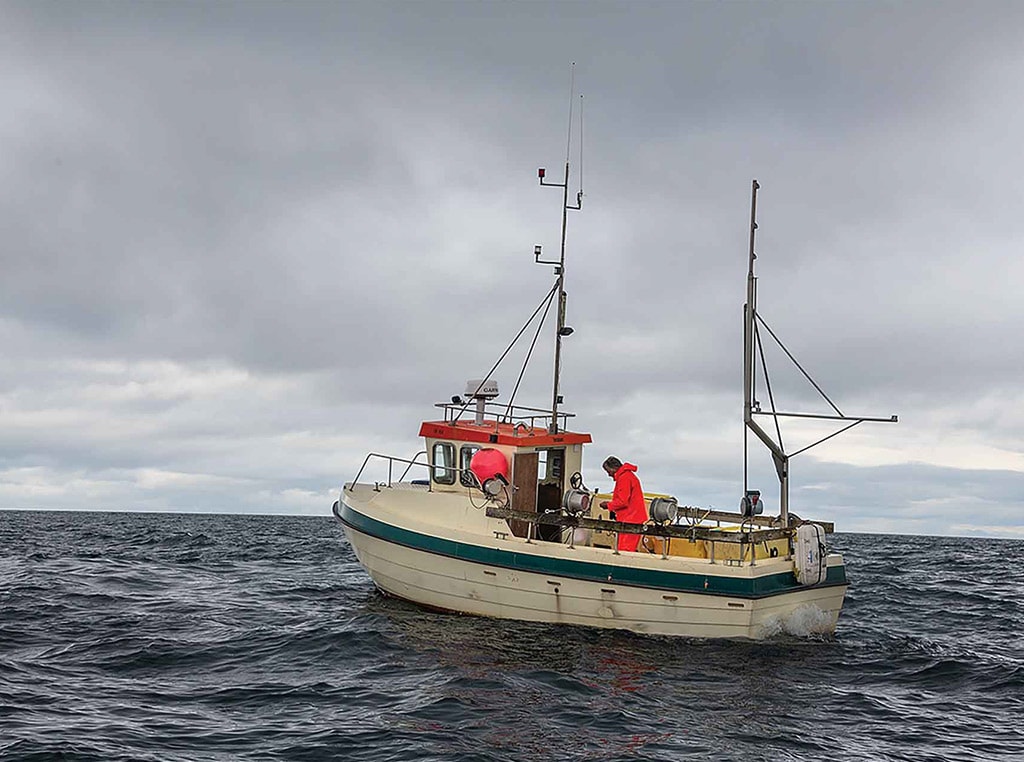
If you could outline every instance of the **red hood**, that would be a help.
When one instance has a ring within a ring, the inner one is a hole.
[[[637,468],[634,464],[628,463],[623,463],[621,467],[616,471],[616,476],[621,472],[637,472]]]

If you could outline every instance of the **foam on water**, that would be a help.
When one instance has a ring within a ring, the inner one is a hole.
[[[835,627],[835,621],[833,615],[812,604],[805,604],[785,614],[776,615],[768,618],[763,622],[759,633],[762,638],[769,638],[783,634],[798,637],[807,637],[831,634]]]

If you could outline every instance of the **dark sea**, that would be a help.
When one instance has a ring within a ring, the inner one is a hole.
[[[838,534],[832,545],[845,554],[852,586],[834,638],[781,637],[758,643],[671,639],[433,613],[377,594],[332,518],[110,513],[0,512],[0,760],[473,760],[952,760],[1024,760],[1024,541]]]

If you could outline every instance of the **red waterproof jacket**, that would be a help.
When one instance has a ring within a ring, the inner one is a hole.
[[[608,506],[609,511],[615,512],[617,520],[621,522],[642,523],[648,519],[648,513],[641,486],[639,481],[635,474],[637,467],[629,463],[624,463],[614,474],[615,485],[612,498]]]

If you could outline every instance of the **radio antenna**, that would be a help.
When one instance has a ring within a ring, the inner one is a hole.
[[[545,181],[545,168],[538,169],[538,178],[541,186],[561,188],[563,192],[562,209],[561,239],[559,257],[554,260],[541,260],[541,246],[535,246],[535,262],[548,265],[554,265],[556,278],[555,289],[558,300],[556,315],[554,365],[551,413],[549,432],[553,434],[559,432],[558,408],[562,401],[560,389],[561,354],[562,340],[573,333],[573,329],[566,325],[565,319],[567,296],[564,286],[565,282],[565,264],[567,221],[567,213],[569,209],[580,210],[582,205],[582,176],[575,206],[569,203],[570,156],[571,146],[573,103],[575,99],[575,87],[574,83],[575,63],[572,61],[570,79],[569,118],[566,156],[563,181],[559,183]],[[582,162],[582,112],[581,114],[581,164]]]
[[[579,190],[577,196],[577,205],[580,205],[583,195],[583,168],[584,146],[584,97],[581,93],[580,98],[579,136],[580,150],[579,172],[578,170],[579,180]]]
[[[570,73],[569,113],[568,118],[567,141],[566,164],[568,164],[570,159],[571,137],[573,110],[573,104],[575,92],[574,87],[575,62],[571,62]]]

